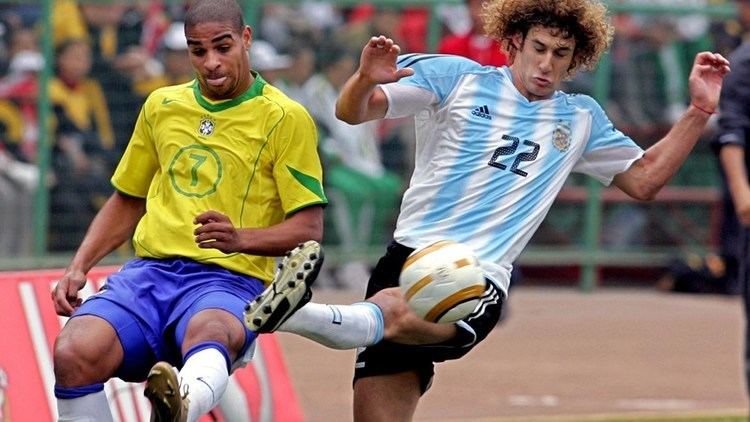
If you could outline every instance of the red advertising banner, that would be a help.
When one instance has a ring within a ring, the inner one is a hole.
[[[22,422],[53,421],[57,419],[56,402],[53,393],[54,382],[52,352],[55,338],[67,319],[56,315],[49,294],[63,270],[43,270],[45,271],[0,272],[0,422]],[[243,422],[257,421],[268,422],[294,422],[303,420],[303,416],[287,372],[280,348],[273,335],[263,335],[259,337],[253,362],[245,368],[235,371],[231,378],[226,394],[211,415],[203,417],[200,421]],[[147,422],[150,418],[150,405],[143,395],[143,385],[124,382],[118,379],[113,379],[104,385],[115,422]],[[94,268],[89,274],[90,281],[82,293],[83,297],[95,293],[115,267]]]

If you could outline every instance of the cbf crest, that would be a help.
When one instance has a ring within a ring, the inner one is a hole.
[[[553,132],[552,142],[554,147],[561,152],[566,152],[570,148],[571,142],[571,132],[570,122],[561,120],[559,120]]]
[[[207,116],[203,116],[200,122],[198,130],[200,134],[204,136],[208,136],[214,133],[215,127],[215,121],[211,117],[206,115]]]

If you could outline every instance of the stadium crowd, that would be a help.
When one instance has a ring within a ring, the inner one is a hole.
[[[49,130],[51,148],[50,171],[42,181],[37,170],[39,76],[46,63],[40,47],[42,10],[40,4],[0,3],[0,129],[0,229],[0,257],[31,254],[33,233],[32,213],[34,193],[39,185],[49,190],[48,250],[68,252],[79,244],[90,221],[112,189],[108,179],[126,145],[142,103],[153,89],[192,79],[182,27],[186,5],[179,2],[84,2],[61,0],[53,2],[54,71],[48,89],[52,112]],[[334,119],[334,101],[345,79],[356,67],[361,46],[372,34],[384,34],[395,40],[405,52],[429,52],[428,33],[429,8],[417,6],[387,7],[366,3],[343,6],[328,2],[306,1],[299,3],[263,2],[251,49],[252,66],[262,77],[307,107],[318,125],[321,153],[326,171],[326,191],[331,201],[326,217],[325,242],[353,251],[366,251],[370,245],[381,244],[392,230],[400,195],[412,166],[413,132],[411,120],[395,120],[354,127]],[[696,51],[712,49],[726,55],[749,33],[748,19],[739,12],[736,18],[711,18],[704,16],[642,15],[629,13],[615,15],[616,35],[611,53],[612,71],[609,98],[603,105],[615,124],[645,148],[664,135],[687,105],[687,74]],[[467,0],[463,3],[441,6],[442,35],[434,51],[467,56],[486,65],[503,65],[507,60],[497,44],[481,34],[481,0]],[[654,227],[642,205],[624,204],[607,215],[603,241],[615,246],[640,241],[661,241],[664,235]],[[719,185],[715,161],[704,159],[710,149],[706,143],[700,145],[695,158],[676,178],[677,183]],[[580,236],[575,224],[565,224],[570,214],[553,212],[536,238],[551,241]],[[351,279],[363,280],[367,262],[347,262],[326,278],[339,285]],[[594,93],[594,74],[584,73],[565,84],[569,92]],[[708,0],[660,0],[666,4],[703,5]],[[636,6],[642,0],[623,0]]]

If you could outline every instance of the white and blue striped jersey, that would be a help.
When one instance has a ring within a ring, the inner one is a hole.
[[[614,126],[597,103],[588,96],[566,94],[557,90],[550,99],[531,102],[514,87],[510,69],[485,66],[461,57],[445,55],[409,54],[398,57],[398,68],[411,67],[416,73],[395,83],[381,85],[389,104],[386,119],[414,115],[416,126],[415,169],[402,201],[394,239],[405,246],[417,248],[442,239],[451,239],[469,245],[475,250],[487,277],[507,294],[511,266],[538,227],[571,172],[586,173],[608,186],[615,175],[626,170],[643,155],[643,150]]]

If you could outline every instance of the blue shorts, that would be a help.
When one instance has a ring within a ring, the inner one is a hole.
[[[236,316],[242,323],[245,304],[260,294],[264,288],[263,282],[253,277],[237,273],[218,266],[199,263],[193,260],[178,258],[160,260],[137,258],[125,264],[121,270],[109,276],[107,282],[98,293],[86,300],[72,316],[91,315],[101,317],[110,323],[115,330],[123,347],[124,353],[123,363],[115,375],[126,381],[143,381],[151,367],[158,361],[166,361],[177,367],[183,366],[181,347],[189,320],[200,311],[208,309],[222,309]],[[245,328],[246,339],[243,349],[238,355],[238,360],[243,359],[252,346],[257,334]]]

